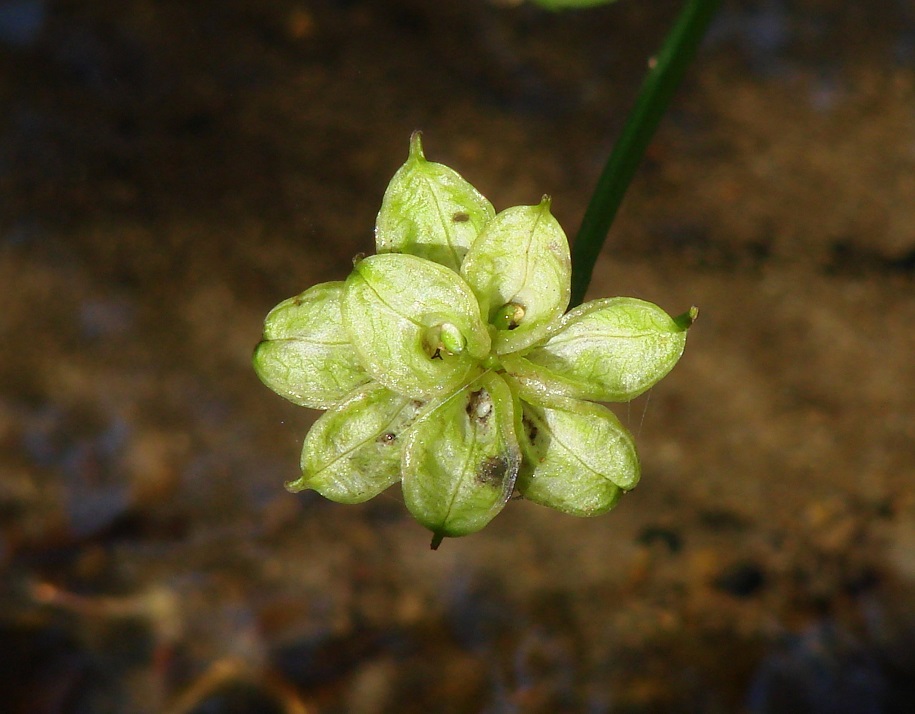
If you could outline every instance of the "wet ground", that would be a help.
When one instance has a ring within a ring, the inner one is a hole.
[[[477,0],[449,4],[418,0],[8,1],[0,5],[0,567],[0,700],[11,713],[373,712],[906,712],[915,694],[915,226],[915,11],[909,1],[769,0],[726,3],[648,155],[597,267],[590,295],[636,295],[676,313],[695,303],[703,310],[680,365],[649,395],[618,411],[639,439],[643,482],[608,516],[582,521],[515,500],[483,533],[428,550],[428,534],[408,518],[396,488],[364,506],[342,506],[282,489],[296,471],[301,440],[316,413],[287,404],[259,384],[248,363],[268,308],[318,281],[343,278],[354,254],[371,249],[373,222],[386,182],[405,157],[410,131],[422,128],[428,157],[456,167],[500,208],[552,195],[554,212],[572,236],[654,48],[680,7],[677,2],[625,0],[614,6],[560,15]]]

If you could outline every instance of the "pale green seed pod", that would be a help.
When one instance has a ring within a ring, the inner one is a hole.
[[[567,308],[570,297],[570,282],[571,268],[567,238],[549,209],[549,197],[536,206],[517,206],[501,212],[488,224],[469,251],[460,272],[479,299],[482,314],[496,329],[493,344],[494,353],[505,354],[523,349],[542,339],[551,325]]]
[[[316,285],[298,296],[285,300],[270,311],[265,320],[263,341],[257,345],[253,358],[253,366],[260,379],[275,392],[298,405],[314,408],[326,408],[333,405],[354,388],[370,379],[360,363],[342,323],[340,303],[344,282],[331,282]]]
[[[406,505],[416,519],[434,533],[433,548],[445,537],[463,536],[481,529],[500,511],[512,493],[520,462],[520,453],[515,432],[516,400],[502,378],[490,372],[427,411],[410,430],[404,449],[403,468],[403,490]]]
[[[440,326],[439,337],[442,348],[453,354],[459,354],[464,351],[467,342],[460,330],[456,325],[449,323],[444,323]]]
[[[523,417],[520,440],[524,457],[516,487],[526,499],[577,516],[595,516],[606,512],[616,505],[623,491],[633,488],[639,480],[640,466],[634,442],[631,436],[611,411],[602,405],[572,399],[554,398],[549,406],[522,400]]]
[[[633,298],[610,298],[591,301],[571,311],[561,319],[547,340],[521,357],[507,354],[503,359],[504,367],[528,390],[543,398],[555,395],[598,401],[616,402],[629,401],[654,385],[672,369],[683,352],[689,325],[696,315],[693,311],[675,320],[654,304]]]
[[[498,330],[503,331],[516,329],[521,323],[526,313],[524,306],[516,303],[509,303],[497,310],[491,324]]]
[[[374,383],[356,390],[338,405],[324,413],[314,424],[306,437],[301,458],[302,476],[286,486],[292,492],[311,489],[331,500],[342,503],[359,503],[370,499],[400,480],[402,446],[406,431],[417,415],[422,404],[396,394]]]
[[[425,160],[419,131],[411,136],[409,156],[406,163],[397,171],[386,190],[376,222],[375,236],[377,253],[407,253],[439,263],[455,271],[459,270],[465,255],[483,227],[493,216],[495,212],[490,202],[456,172],[447,166]]]
[[[368,257],[358,263],[346,283],[343,299],[343,322],[363,366],[378,381],[394,391],[413,398],[424,399],[450,392],[470,379],[480,360],[490,352],[490,337],[481,318],[477,301],[466,285],[456,273],[436,263],[407,254],[382,254]],[[430,334],[441,340],[442,325],[448,325],[445,338],[452,347],[461,346],[460,350],[430,350]]]

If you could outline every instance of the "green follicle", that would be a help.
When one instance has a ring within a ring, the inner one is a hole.
[[[456,326],[450,323],[445,323],[441,325],[440,340],[442,347],[449,352],[453,354],[459,354],[464,351],[466,344],[466,339]]]
[[[508,303],[500,308],[495,314],[491,323],[499,330],[512,330],[518,327],[525,314],[525,307],[517,303]]]
[[[453,323],[443,323],[434,326],[427,331],[424,340],[426,352],[434,359],[440,359],[442,351],[454,355],[462,353],[466,346],[466,338]]]

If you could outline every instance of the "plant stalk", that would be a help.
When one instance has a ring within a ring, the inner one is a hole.
[[[719,5],[721,0],[688,0],[657,54],[651,58],[649,71],[638,93],[634,107],[627,119],[619,139],[615,145],[598,181],[571,249],[572,269],[572,288],[570,308],[582,303],[591,280],[595,263],[627,189],[661,120]]]

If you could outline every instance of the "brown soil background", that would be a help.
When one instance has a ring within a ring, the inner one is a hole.
[[[350,0],[36,1],[38,22],[14,36],[0,13],[0,252],[0,698],[13,714],[64,712],[905,712],[915,693],[915,92],[915,10],[904,0],[869,3],[817,0],[727,1],[634,182],[594,276],[590,296],[642,296],[675,313],[697,303],[702,311],[680,364],[657,388],[618,413],[637,435],[643,462],[642,483],[608,516],[582,521],[516,500],[482,533],[428,550],[428,535],[406,515],[397,488],[363,506],[342,506],[282,489],[296,474],[300,442],[316,414],[287,404],[260,385],[248,364],[268,308],[317,282],[345,277],[353,254],[372,250],[372,225],[387,181],[404,159],[411,130],[424,130],[427,157],[454,166],[500,208],[552,195],[554,211],[571,237],[653,52],[678,10],[679,2],[627,0],[611,7],[559,14],[483,1]]]

